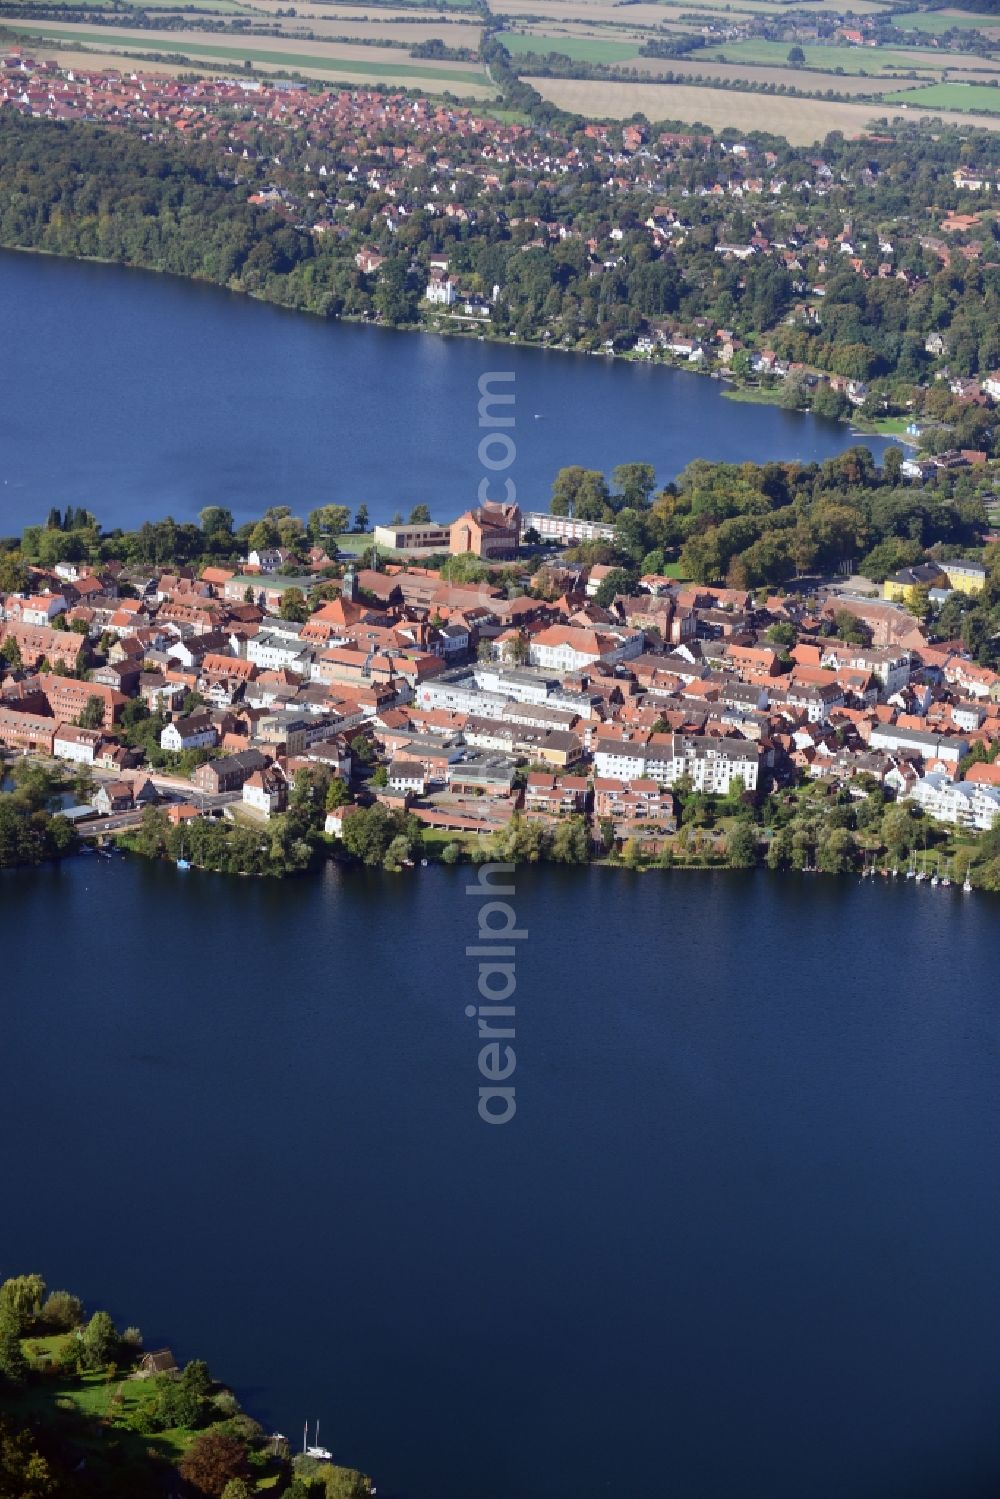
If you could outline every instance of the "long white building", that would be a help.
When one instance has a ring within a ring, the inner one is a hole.
[[[688,776],[695,790],[718,795],[726,795],[738,779],[748,791],[757,790],[761,752],[757,744],[741,739],[675,735],[665,744],[616,743],[598,748],[593,759],[596,777],[629,782],[638,779],[650,780],[664,786],[671,786]]]

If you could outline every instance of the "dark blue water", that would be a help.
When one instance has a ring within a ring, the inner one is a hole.
[[[57,868],[0,877],[0,1136],[4,1149],[0,1263],[6,1273],[37,1269],[188,1356],[203,1354],[260,1417],[295,1437],[309,1416],[339,1457],[375,1473],[381,1494],[426,1499],[985,1499],[1000,1486],[1000,1190],[1000,1007],[995,984],[996,903],[957,892],[763,875],[520,870],[513,904],[528,935],[518,958],[518,1116],[492,1129],[476,1117],[476,1043],[464,1008],[474,997],[475,902],[465,896],[466,873],[432,868],[399,878],[362,874],[280,884],[178,874],[170,867],[79,859]]]
[[[426,502],[436,518],[449,519],[473,502],[484,471],[478,457],[478,380],[486,370],[513,370],[516,377],[516,461],[510,470],[523,508],[548,508],[552,479],[561,466],[575,463],[607,471],[620,462],[649,461],[665,482],[696,456],[723,460],[826,459],[854,442],[847,426],[773,408],[728,402],[719,383],[683,372],[594,358],[317,321],[206,286],[123,269],[0,252],[0,535],[43,519],[51,505],[85,504],[107,525],[135,526],[166,513],[188,520],[209,502],[227,505],[243,520],[279,502],[301,513],[320,503],[366,504],[374,521]]]

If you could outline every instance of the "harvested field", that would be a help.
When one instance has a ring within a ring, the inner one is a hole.
[[[699,123],[713,129],[764,130],[786,137],[792,144],[812,144],[833,130],[841,130],[849,137],[866,133],[881,118],[897,116],[912,121],[916,118],[937,116],[953,124],[976,124],[991,130],[1000,129],[1000,116],[910,110],[903,117],[896,107],[734,92],[718,88],[648,83],[624,83],[535,77],[528,81],[546,98],[568,110],[593,119],[627,119],[639,111],[654,123],[679,120],[689,125]]]
[[[668,73],[684,77],[708,77],[726,81],[744,80],[754,84],[791,86],[806,92],[822,93],[828,89],[846,95],[880,95],[888,80],[832,75],[804,69],[732,65],[683,59],[662,59],[638,57],[629,65],[653,78]],[[922,80],[915,80],[907,86],[920,91],[924,86]],[[890,88],[897,83],[896,78],[888,81]]]
[[[595,22],[627,23],[634,27],[654,27],[665,19],[663,9],[653,3],[640,3],[626,7],[616,6],[604,0],[580,0],[573,4],[565,4],[558,0],[496,0],[490,7],[499,16],[522,16],[569,23],[591,20]],[[685,31],[690,32],[693,27],[685,26]]]
[[[377,81],[440,90],[443,86],[457,91],[469,88],[481,90],[483,98],[496,95],[482,71],[462,62],[412,60],[404,48],[375,48],[359,43],[328,43],[295,39],[243,36],[233,33],[174,30],[95,28],[84,24],[39,21],[19,29],[22,34],[110,49],[121,48],[132,52],[182,54],[200,59],[219,60],[219,66],[231,68],[247,59],[259,65],[325,77],[370,78]]]
[[[78,69],[82,72],[93,71],[118,71],[123,73],[140,72],[153,76],[160,75],[175,76],[192,73],[191,63],[144,63],[130,59],[126,54],[77,49],[39,43],[32,52],[40,60],[52,60],[62,67]],[[206,75],[230,73],[231,69],[206,63],[198,66],[200,72],[203,68]]]
[[[190,0],[187,9],[189,14],[193,11],[209,13],[242,14],[248,12],[250,7],[235,0]],[[115,0],[73,0],[73,9],[80,8],[100,10],[111,8]],[[163,0],[162,7],[155,5],[146,8],[156,11],[162,10],[166,13],[170,13],[170,0]],[[36,0],[7,0],[12,6],[33,4]],[[122,17],[127,21],[128,12],[124,12]]]
[[[431,39],[442,39],[449,47],[478,49],[482,27],[464,20],[458,21],[441,20],[404,22],[306,17],[300,11],[295,18],[283,18],[279,23],[284,33],[293,36],[296,28],[311,31],[319,39],[346,37],[362,42],[371,41],[389,41],[406,48]]]
[[[341,21],[398,22],[420,24],[437,19],[436,11],[445,22],[455,18],[455,13],[443,5],[427,6],[426,15],[419,9],[385,8],[360,4],[345,4],[333,3],[329,0],[307,0],[295,6],[297,20],[312,18]],[[252,0],[253,11],[271,13],[288,9],[287,0]]]

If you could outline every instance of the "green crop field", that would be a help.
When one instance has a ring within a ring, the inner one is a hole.
[[[887,66],[901,71],[939,69],[947,65],[949,54],[944,52],[935,60],[927,60],[924,54],[910,53],[901,49],[894,50],[816,45],[805,45],[802,49],[807,67],[833,72],[838,68],[848,74],[880,74]],[[789,48],[788,43],[756,40],[721,44],[699,50],[695,56],[737,62],[778,65],[787,63]]]
[[[1000,15],[976,15],[971,13],[932,11],[934,12],[909,12],[897,13],[892,16],[892,24],[900,29],[924,31],[933,34],[940,34],[953,29],[987,29],[1000,27]]]
[[[891,103],[905,103],[912,107],[963,110],[991,113],[1000,113],[1000,88],[985,85],[941,83],[908,91],[884,95],[885,101]]]
[[[501,32],[498,38],[512,55],[531,53],[543,56],[550,52],[559,53],[575,61],[599,63],[615,63],[636,58],[640,51],[640,43],[556,35]]]

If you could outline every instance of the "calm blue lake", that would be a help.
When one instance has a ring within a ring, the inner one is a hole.
[[[0,877],[0,1138],[4,1145],[0,1264],[7,1273],[36,1269],[187,1356],[204,1355],[261,1419],[298,1439],[308,1417],[338,1457],[375,1473],[381,1496],[429,1499],[986,1499],[1000,1488],[1000,1190],[1000,1018],[995,979],[997,906],[987,898],[911,885],[717,873],[519,870],[513,903],[526,937],[517,960],[517,1117],[496,1129],[477,1118],[477,1042],[464,1007],[475,999],[476,909],[465,872],[432,867],[401,878],[361,873],[279,883],[224,879],[139,862],[84,859]]]
[[[775,408],[729,402],[719,381],[661,367],[315,320],[204,285],[113,267],[0,251],[0,535],[44,519],[51,505],[85,504],[107,525],[131,527],[167,514],[190,520],[209,502],[228,506],[243,520],[274,504],[288,504],[299,514],[320,503],[366,504],[374,521],[426,502],[436,518],[448,520],[474,501],[484,471],[479,461],[478,382],[484,371],[514,371],[516,461],[510,469],[523,509],[547,508],[553,477],[561,466],[575,463],[609,472],[618,462],[651,461],[664,483],[696,456],[724,460],[827,459],[854,443],[847,426]]]

